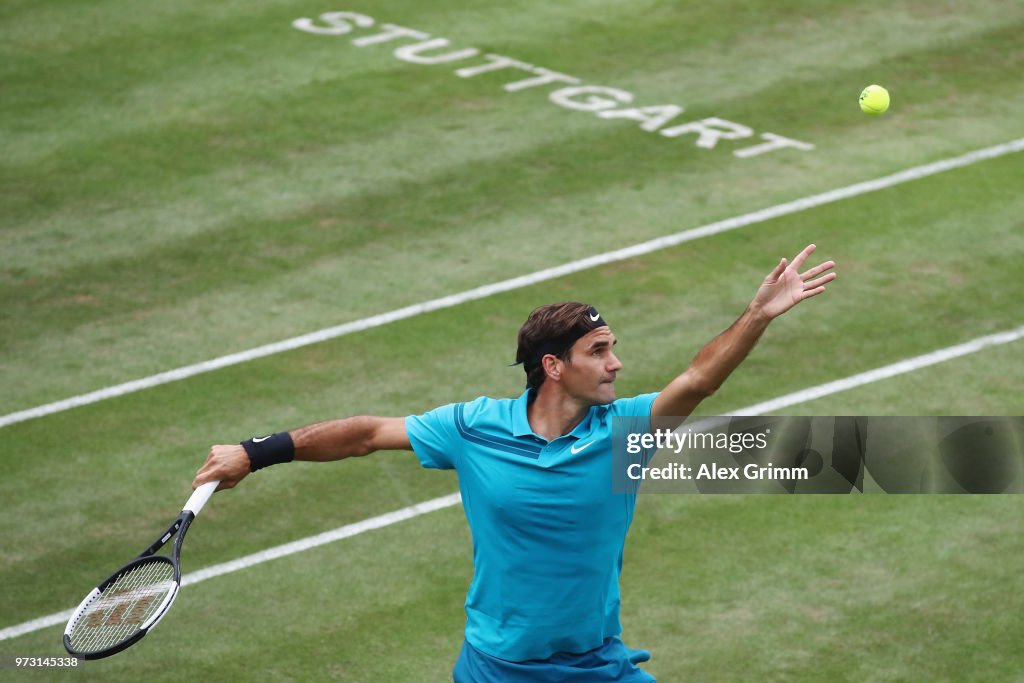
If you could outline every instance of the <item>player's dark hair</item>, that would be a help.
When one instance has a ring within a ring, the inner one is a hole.
[[[592,330],[607,324],[590,304],[575,302],[563,302],[537,307],[529,316],[518,332],[516,362],[523,365],[527,378],[527,385],[532,389],[537,390],[547,377],[541,361],[545,355],[551,354],[564,361],[570,362],[572,345],[581,337]]]

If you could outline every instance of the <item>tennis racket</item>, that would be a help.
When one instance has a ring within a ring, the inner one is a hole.
[[[165,615],[176,597],[181,581],[179,562],[181,546],[187,530],[216,488],[219,481],[204,483],[195,490],[176,519],[160,537],[134,559],[102,582],[87,595],[74,612],[65,629],[63,639],[66,650],[77,658],[98,659],[118,653],[142,639]],[[154,554],[177,534],[170,557]]]

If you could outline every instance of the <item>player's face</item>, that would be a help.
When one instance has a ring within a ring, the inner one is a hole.
[[[613,351],[616,340],[609,327],[605,326],[593,330],[576,341],[572,349],[571,362],[565,364],[562,379],[564,388],[572,395],[594,405],[606,404],[615,400],[615,392],[614,383],[617,373],[623,366]]]

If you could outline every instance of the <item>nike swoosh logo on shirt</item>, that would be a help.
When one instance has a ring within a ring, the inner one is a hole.
[[[581,446],[577,446],[575,445],[570,448],[571,454],[577,454],[581,452],[587,448],[596,441],[591,441]]]

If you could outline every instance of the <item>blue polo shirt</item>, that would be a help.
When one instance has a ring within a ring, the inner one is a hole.
[[[636,495],[612,494],[612,417],[637,416],[648,422],[656,392],[593,407],[573,432],[549,442],[533,433],[527,418],[527,405],[532,396],[528,390],[517,399],[479,398],[471,402],[445,405],[422,415],[406,417],[406,432],[423,467],[457,470],[463,505],[473,540],[474,577],[466,599],[466,641],[478,651],[506,661],[545,660],[558,653],[582,653],[601,647],[605,640],[619,634],[619,582],[625,538],[633,517]]]

